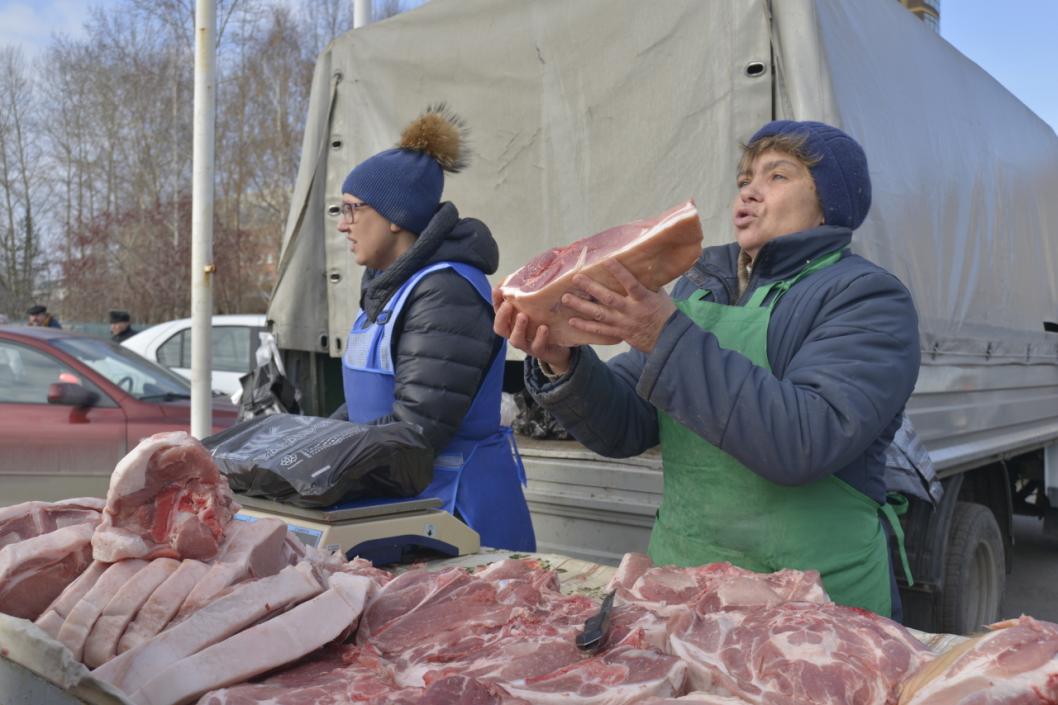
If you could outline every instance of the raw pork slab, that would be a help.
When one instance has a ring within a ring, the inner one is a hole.
[[[758,573],[721,562],[692,567],[654,566],[648,557],[642,554],[630,553],[624,556],[607,589],[617,591],[617,604],[628,603],[636,604],[666,616],[682,613],[687,605],[702,613],[735,607],[774,606],[787,601],[830,603],[818,572],[788,569],[770,573]]]
[[[85,523],[97,524],[100,520],[104,501],[93,498],[77,498],[54,503],[35,501],[26,502],[8,507],[0,508],[0,547],[28,539],[68,526]]]
[[[35,620],[87,567],[91,561],[91,540],[94,528],[91,523],[82,523],[66,527],[0,548],[0,611],[21,618]]]
[[[72,653],[76,660],[81,661],[83,657],[84,646],[95,622],[108,604],[124,585],[149,563],[143,560],[133,559],[111,564],[90,589],[74,606],[59,631],[58,638]]]
[[[209,566],[201,561],[186,559],[162,584],[158,586],[144,604],[119,640],[117,651],[119,654],[137,646],[150,639],[163,630],[171,621],[188,595],[199,581],[209,571]]]
[[[115,655],[119,639],[132,619],[156,588],[170,576],[181,562],[170,558],[159,558],[153,560],[118,589],[114,596],[106,605],[93,626],[85,643],[83,662],[90,668],[98,667],[110,659]]]
[[[905,677],[931,658],[930,652],[901,625],[864,610],[831,604],[789,602],[773,607],[731,609],[695,615],[685,629],[674,628],[670,650],[689,666],[690,685],[696,690],[737,696],[751,703],[785,703],[789,705],[887,705],[895,699],[897,688]]]
[[[93,561],[85,571],[66,587],[37,620],[36,623],[53,638],[57,638],[60,630],[66,618],[77,603],[91,588],[110,565],[100,561]]]
[[[95,559],[112,562],[126,558],[151,559],[161,557],[207,560],[215,557],[226,526],[239,507],[234,501],[226,479],[222,476],[206,450],[196,439],[183,432],[158,433],[143,440],[119,462],[112,474],[102,521],[93,538],[93,550]]]
[[[131,699],[138,705],[179,705],[190,702],[207,691],[240,682],[277,667],[293,662],[341,636],[354,628],[370,595],[376,588],[369,578],[338,573],[331,577],[330,588],[320,595],[295,607],[289,611],[213,645],[196,654],[173,663],[132,695]]]
[[[324,589],[307,563],[300,567],[287,567],[276,575],[240,585],[231,592],[200,610],[183,622],[165,631],[137,648],[125,652],[94,671],[93,675],[128,692],[134,692],[172,663],[196,653],[235,634],[245,628],[321,593]]]
[[[562,294],[569,293],[587,297],[572,284],[573,275],[581,272],[610,289],[623,295],[625,291],[603,264],[614,258],[632,272],[644,286],[655,292],[687,271],[697,260],[701,253],[702,232],[698,214],[692,201],[660,214],[655,220],[642,220],[615,227],[575,242],[565,247],[551,249],[537,256],[505,279],[500,287],[504,299],[529,318],[529,338],[533,339],[537,326],[548,324],[551,342],[568,346],[583,344],[615,344],[618,340],[581,331],[569,327],[568,318],[580,315],[561,303]]]
[[[208,603],[230,586],[244,579],[266,577],[278,573],[286,564],[289,555],[285,550],[285,543],[288,532],[286,524],[279,519],[263,518],[251,522],[236,520],[229,525],[226,537],[216,560],[187,596],[174,619],[181,620]]]
[[[513,696],[523,698],[537,705],[621,705],[638,702],[650,696],[669,697],[684,692],[687,667],[680,659],[649,650],[641,650],[628,647],[620,647],[599,656],[579,662],[539,678],[527,679],[522,683],[502,683],[503,687]]]
[[[993,705],[1023,703],[1058,703],[1058,625],[1023,616],[990,626],[992,631],[957,645],[923,667],[903,684],[899,705]]]

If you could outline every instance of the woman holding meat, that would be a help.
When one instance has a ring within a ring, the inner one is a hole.
[[[724,560],[762,573],[787,568],[818,570],[833,600],[899,619],[900,609],[886,533],[902,537],[884,488],[884,456],[916,380],[919,363],[917,316],[909,291],[891,274],[848,250],[853,231],[864,222],[872,198],[867,162],[861,146],[841,130],[816,122],[776,121],[763,126],[743,149],[732,212],[737,242],[705,249],[697,264],[677,283],[672,296],[647,290],[620,264],[610,268],[628,293],[621,297],[581,275],[575,283],[594,297],[594,302],[567,295],[563,301],[580,314],[570,326],[627,341],[633,349],[603,364],[589,347],[571,349],[550,345],[544,328],[529,342],[526,319],[505,303],[498,310],[495,329],[532,356],[526,363],[526,384],[533,395],[580,441],[602,455],[625,458],[661,444],[664,469],[664,493],[648,549],[655,562],[693,565]]]
[[[444,507],[478,532],[484,545],[515,550],[535,550],[534,534],[522,488],[524,473],[509,430],[500,426],[499,411],[506,342],[493,332],[488,279],[498,266],[498,247],[488,228],[479,219],[461,218],[452,202],[441,203],[445,171],[455,173],[465,166],[461,121],[442,105],[430,108],[403,131],[399,145],[367,159],[352,170],[344,181],[338,231],[346,236],[357,263],[367,268],[362,278],[359,314],[350,332],[343,358],[343,381],[346,403],[333,415],[360,423],[408,422],[421,427],[437,456],[432,484],[419,496],[442,498]]]

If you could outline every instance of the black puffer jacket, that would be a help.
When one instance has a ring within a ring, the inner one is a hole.
[[[395,400],[392,414],[378,419],[376,424],[397,420],[419,424],[435,451],[443,450],[461,424],[502,341],[492,330],[494,311],[468,281],[450,268],[426,275],[413,289],[395,325],[392,346],[395,374]],[[472,218],[460,219],[456,206],[445,202],[410,249],[384,271],[366,270],[362,284],[360,306],[373,323],[388,301],[408,278],[428,264],[443,261],[467,263],[491,275],[498,267],[498,247],[485,223]],[[344,404],[334,415],[348,418]]]

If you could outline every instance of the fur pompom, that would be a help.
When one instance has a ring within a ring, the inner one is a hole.
[[[463,147],[467,136],[467,129],[463,120],[447,108],[446,104],[442,102],[428,107],[424,113],[417,118],[403,130],[397,148],[423,152],[434,158],[444,170],[453,173],[458,172],[466,166],[467,162]]]

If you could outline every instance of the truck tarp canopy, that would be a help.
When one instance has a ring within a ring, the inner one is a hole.
[[[852,241],[855,250],[893,272],[911,288],[920,314],[924,365],[1015,365],[1045,374],[1026,384],[1057,387],[1058,335],[1043,332],[1042,321],[1058,318],[1058,139],[1053,130],[976,65],[893,0],[737,0],[642,2],[635,0],[434,0],[418,9],[340,36],[321,54],[316,67],[300,165],[270,314],[281,348],[338,355],[358,307],[360,272],[336,227],[342,179],[360,161],[395,144],[401,129],[428,105],[445,100],[470,126],[470,168],[447,178],[444,198],[489,225],[500,245],[501,263],[494,283],[539,252],[627,221],[647,217],[692,197],[701,211],[707,246],[730,241],[738,145],[770,118],[818,119],[842,127],[863,144],[872,170],[873,208]]]

